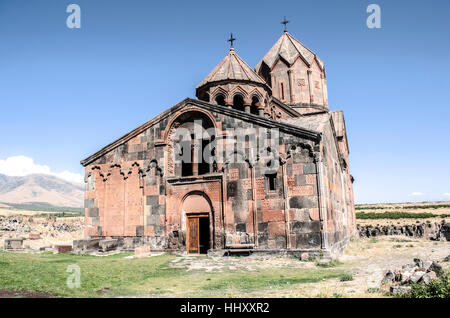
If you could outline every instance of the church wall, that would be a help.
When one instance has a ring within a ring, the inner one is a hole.
[[[337,152],[339,148],[334,141],[334,137],[332,131],[331,126],[328,124],[324,131],[323,138],[323,146],[322,175],[320,181],[323,187],[322,194],[322,202],[324,222],[324,239],[325,247],[329,250],[334,251],[342,248],[356,229],[355,218],[355,214],[353,202],[353,190],[348,169],[342,169]]]
[[[292,162],[288,160],[286,167],[288,178],[288,187],[290,231],[290,247],[295,249],[308,248],[320,248],[322,243],[320,234],[321,230],[319,215],[319,202],[317,180],[317,169],[313,158],[307,149],[303,149],[300,153],[294,154]]]
[[[122,145],[104,155],[86,167],[86,235],[94,237],[128,237],[140,242],[148,243],[153,250],[171,249],[184,251],[186,238],[185,215],[182,210],[183,201],[190,192],[204,193],[211,202],[211,229],[213,238],[211,245],[216,250],[239,244],[253,244],[259,249],[320,250],[323,243],[321,239],[321,224],[319,216],[319,199],[317,170],[313,154],[319,147],[313,142],[281,131],[276,142],[280,144],[279,151],[283,160],[277,170],[276,189],[269,191],[269,182],[262,169],[263,162],[233,162],[219,163],[217,171],[207,175],[181,178],[174,164],[168,159],[171,145],[164,142],[164,132],[170,128],[171,118],[178,116],[180,112],[176,112]],[[222,136],[216,136],[219,142],[234,142],[236,136],[231,132],[231,128],[251,128],[262,129],[258,125],[218,113],[211,114]],[[240,155],[248,158],[253,148],[247,141]]]

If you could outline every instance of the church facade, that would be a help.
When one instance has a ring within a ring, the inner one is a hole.
[[[182,252],[197,254],[237,251],[325,254],[338,255],[356,230],[352,183],[353,179],[349,170],[349,150],[343,111],[329,111],[324,62],[286,31],[253,70],[247,65],[232,48],[221,62],[196,88],[197,99],[187,98],[84,160],[86,188],[85,197],[85,235],[91,238],[117,238],[122,245],[150,245],[151,250]]]

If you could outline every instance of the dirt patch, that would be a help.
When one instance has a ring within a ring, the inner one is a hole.
[[[0,298],[51,298],[55,296],[51,294],[50,293],[34,291],[14,290],[4,289],[0,289]]]

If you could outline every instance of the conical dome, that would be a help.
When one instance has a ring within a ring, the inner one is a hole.
[[[196,87],[196,94],[199,99],[215,104],[229,106],[239,110],[250,112],[254,114],[262,114],[262,110],[268,99],[271,93],[270,88],[262,77],[258,75],[255,71],[238,56],[232,47],[226,56],[200,84]]]
[[[262,77],[271,88],[273,97],[294,108],[301,113],[305,113],[320,110],[318,111],[328,110],[328,101],[326,84],[324,63],[317,55],[286,31],[283,34],[258,64],[255,69],[258,75]]]
[[[247,64],[238,56],[232,47],[229,52],[225,57],[213,70],[197,87],[197,89],[207,84],[217,82],[229,80],[244,81],[259,83],[264,85],[265,81]]]
[[[286,31],[278,40],[275,44],[258,64],[256,67],[256,72],[259,74],[263,62],[270,68],[272,69],[274,65],[278,60],[280,58],[284,59],[291,66],[299,57],[310,67],[313,63],[315,59],[323,71],[324,65],[322,60],[313,52],[296,39],[290,34]]]

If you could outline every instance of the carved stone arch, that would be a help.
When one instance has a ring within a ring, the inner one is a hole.
[[[244,100],[247,99],[248,99],[249,93],[248,95],[247,91],[240,86],[238,85],[237,85],[230,91],[229,95],[232,101],[236,95],[241,95]]]
[[[268,155],[265,154],[268,153],[273,154],[273,155],[270,160],[276,160],[281,166],[283,163],[283,159],[282,161],[281,155],[279,151],[275,151],[272,147],[268,146],[264,148],[264,151],[263,156],[259,155],[258,162],[260,162],[261,165],[266,165],[268,162],[269,161],[264,159],[266,159],[270,156]]]
[[[108,167],[103,168],[105,169],[100,170],[99,175],[102,178],[103,182],[106,182],[113,173],[116,173],[121,174],[121,165],[119,164],[113,164]]]
[[[214,211],[212,202],[208,195],[202,191],[196,190],[191,190],[184,194],[182,198],[181,203],[182,211],[185,212],[209,212],[213,215]],[[185,203],[189,203],[190,202],[186,202],[187,199],[192,199],[194,197],[203,199],[201,200],[197,200],[192,202],[192,206],[190,203],[189,205],[196,211],[188,211],[184,210],[186,209]],[[208,209],[204,211],[200,211],[203,209]]]
[[[129,168],[125,168],[120,170],[120,174],[122,175],[124,180],[128,179],[131,174],[133,174],[133,171],[136,171],[139,175],[141,170],[139,167],[140,166],[138,162],[133,162],[133,163]]]
[[[176,148],[178,140],[174,140],[174,136],[176,135],[176,129],[185,124],[194,123],[196,119],[202,119],[202,131],[205,131],[212,139],[212,132],[208,129],[212,129],[215,137],[218,132],[217,123],[215,118],[210,112],[198,107],[192,106],[176,113],[171,117],[163,134],[166,147],[166,160],[162,166],[166,170],[165,175],[174,175],[178,163],[174,159],[174,152]],[[202,147],[207,144],[199,143]],[[188,129],[194,129],[191,127]]]
[[[251,100],[253,97],[257,97],[259,101],[261,104],[261,106],[264,100],[264,97],[262,95],[258,90],[257,88],[253,88],[255,89],[251,90],[249,94],[248,94]]]
[[[215,216],[216,212],[214,209],[213,203],[209,196],[203,191],[199,190],[192,190],[188,191],[182,196],[180,208],[180,216],[181,226],[182,232],[184,232],[186,236],[186,249],[188,249],[189,240],[190,240],[189,234],[188,223],[188,219],[193,217],[194,218],[199,215],[208,216],[209,222],[209,248],[214,248],[216,241],[216,218]],[[221,213],[218,210],[217,213]]]
[[[203,109],[198,107],[192,106],[193,107],[188,107],[174,114],[170,119],[163,134],[162,133],[163,138],[161,138],[165,141],[166,145],[175,127],[173,126],[179,126],[180,123],[177,124],[177,122],[181,116],[187,113],[191,112],[195,112],[200,113],[206,116],[210,121],[210,122],[217,131],[217,124],[215,119],[213,115],[209,112]]]
[[[163,171],[161,167],[159,165],[157,160],[156,159],[152,159],[146,169],[146,173],[148,173],[150,172],[154,169],[155,174],[153,175],[162,177],[163,175]]]
[[[213,101],[215,101],[218,95],[220,95],[220,94],[224,96],[225,100],[229,97],[228,94],[228,92],[224,89],[222,87],[218,86],[211,92],[211,96],[214,97],[210,100]]]
[[[301,151],[301,150],[305,149],[307,150],[310,157],[312,158],[314,157],[314,153],[313,148],[310,144],[304,143],[299,143],[295,146],[296,145],[291,146],[288,152],[292,153],[292,149],[295,152]],[[296,148],[291,148],[294,147]]]

